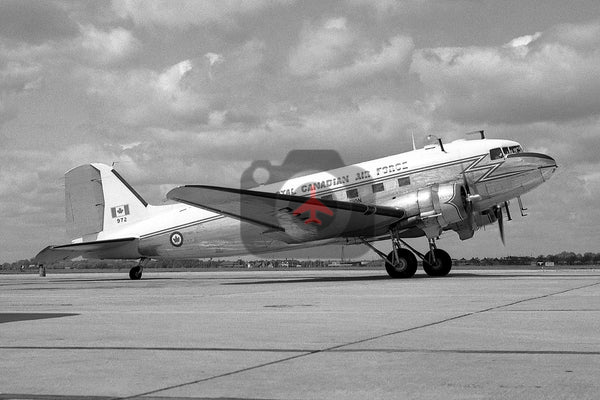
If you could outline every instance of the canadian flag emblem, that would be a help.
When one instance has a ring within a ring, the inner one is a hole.
[[[124,216],[129,215],[129,206],[130,205],[127,204],[118,206],[111,208],[111,214],[113,218],[119,218]]]

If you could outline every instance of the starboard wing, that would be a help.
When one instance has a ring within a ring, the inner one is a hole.
[[[236,219],[264,227],[264,233],[288,243],[296,243],[338,237],[363,237],[367,238],[387,233],[390,225],[404,218],[405,212],[397,208],[325,199],[319,199],[323,206],[331,210],[333,215],[315,210],[323,224],[310,223],[309,211],[311,197],[213,186],[195,185],[188,185],[173,189],[167,194],[167,198],[180,202],[229,216]],[[300,207],[307,212],[297,215],[293,213]]]

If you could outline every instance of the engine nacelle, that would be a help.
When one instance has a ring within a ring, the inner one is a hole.
[[[474,212],[471,220],[467,219],[453,224],[448,227],[448,229],[451,229],[457,232],[461,240],[465,240],[471,238],[476,230],[483,226],[495,223],[497,221],[497,217],[492,209],[489,209],[482,212]]]
[[[461,184],[436,184],[396,198],[390,205],[401,208],[406,211],[407,220],[405,220],[407,224],[415,222],[424,230],[428,237],[440,236],[441,230],[450,225],[462,221],[467,217],[466,204],[466,192]]]

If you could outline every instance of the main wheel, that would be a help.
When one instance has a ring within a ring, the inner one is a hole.
[[[434,252],[436,261],[432,264],[427,260],[430,260],[431,252],[429,252],[425,255],[425,259],[423,261],[423,268],[426,273],[430,276],[437,277],[446,276],[450,271],[452,267],[452,260],[449,254],[443,250],[439,249],[435,249]]]
[[[140,280],[142,276],[142,269],[140,266],[136,266],[136,267],[131,268],[129,272],[129,276],[131,280]]]
[[[394,251],[390,252],[390,253],[387,257],[388,261],[393,265],[390,265],[387,261],[385,264],[386,270],[390,277],[395,278],[408,278],[412,277],[415,273],[417,269],[417,259],[413,253],[406,249],[397,249],[398,259],[396,259],[396,255]]]

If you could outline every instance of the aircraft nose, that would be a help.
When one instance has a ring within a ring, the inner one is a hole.
[[[524,152],[522,153],[511,154],[506,158],[513,158],[521,160],[524,164],[528,164],[537,168],[540,172],[544,180],[547,180],[556,170],[558,166],[554,158],[545,154],[539,153]]]
[[[545,180],[549,178],[555,172],[558,167],[557,163],[556,162],[552,157],[545,155],[543,155],[543,157],[539,159],[538,163],[540,171]]]

